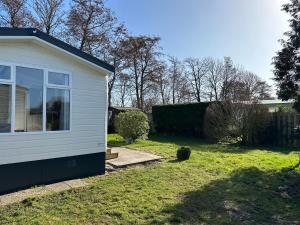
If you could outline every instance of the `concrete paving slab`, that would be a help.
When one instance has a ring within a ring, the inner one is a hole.
[[[60,183],[51,184],[44,187],[48,190],[52,192],[58,193],[63,191],[71,189],[71,187],[64,182],[60,182]]]
[[[75,179],[77,180],[71,180],[63,182],[72,188],[78,188],[83,187],[88,185],[88,183],[80,179]]]
[[[39,196],[44,196],[48,194],[57,193],[68,190],[73,188],[77,188],[82,187],[89,185],[89,183],[84,181],[80,179],[78,179],[74,180],[66,181],[48,185],[36,187],[21,191],[13,193],[0,196],[0,206],[3,206],[11,204],[18,202],[20,202],[26,199]]]
[[[11,204],[18,202],[20,202],[26,199],[31,197],[45,195],[50,193],[52,192],[48,190],[43,186],[39,187],[38,187],[25,190],[9,194],[1,196],[0,197],[0,206],[3,206]]]
[[[144,152],[140,151],[132,150],[126,148],[114,147],[116,148],[112,148],[112,153],[119,153],[119,157],[115,159],[107,160],[107,163],[117,168],[125,167],[133,165],[146,163],[160,160],[162,157],[149,153]]]

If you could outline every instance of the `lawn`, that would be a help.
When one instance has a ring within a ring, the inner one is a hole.
[[[265,148],[255,148],[226,145],[212,145],[193,139],[152,136],[148,141],[139,141],[134,144],[126,145],[118,135],[109,135],[109,142],[110,146],[121,146],[155,153],[165,157],[165,161],[145,168],[141,167],[126,170],[107,176],[92,177],[86,180],[93,182],[91,186],[48,196],[25,200],[21,203],[2,208],[0,208],[0,224],[6,224],[147,224],[300,224],[300,172],[299,168],[290,169],[298,163],[297,149]],[[175,161],[176,150],[179,145],[187,145],[191,147],[192,153],[190,160],[183,162]]]

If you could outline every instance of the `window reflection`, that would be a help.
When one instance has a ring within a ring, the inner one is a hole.
[[[9,85],[4,84],[0,84],[0,133],[6,133],[11,131],[11,90],[11,86]]]
[[[70,92],[71,91],[62,89],[48,88],[47,91],[47,131],[56,131],[69,130],[70,126]]]
[[[16,113],[15,116],[15,131],[19,132],[42,131],[43,129],[43,95],[43,70],[21,67],[16,67],[16,104],[15,109]]]

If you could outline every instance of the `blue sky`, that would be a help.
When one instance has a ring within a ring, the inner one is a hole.
[[[288,30],[287,15],[280,10],[282,4],[287,0],[106,0],[106,6],[110,7],[115,13],[119,20],[125,23],[129,31],[133,34],[157,35],[162,38],[161,44],[166,54],[176,56],[181,59],[191,56],[194,57],[204,57],[209,56],[219,58],[230,55],[235,62],[242,65],[247,69],[256,73],[272,84],[272,71],[271,61],[276,51],[280,49],[280,45],[277,40],[281,38],[283,33]]]

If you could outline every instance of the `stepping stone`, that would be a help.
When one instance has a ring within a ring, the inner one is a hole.
[[[112,153],[118,153],[119,155],[119,157],[115,159],[107,160],[107,162],[110,166],[111,165],[116,168],[120,168],[138,164],[142,164],[150,162],[157,161],[162,159],[162,157],[149,153],[144,152],[140,151],[132,150],[126,148],[122,148],[116,147],[117,148],[112,148]]]

